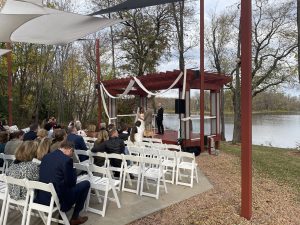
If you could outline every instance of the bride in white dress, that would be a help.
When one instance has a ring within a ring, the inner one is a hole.
[[[141,124],[138,128],[138,133],[142,140],[144,133],[145,128],[144,117],[144,111],[142,107],[140,108],[138,108],[136,118],[136,120],[141,122]]]

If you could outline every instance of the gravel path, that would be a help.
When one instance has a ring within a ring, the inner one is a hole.
[[[129,225],[165,224],[166,225],[178,224],[182,225],[189,224],[198,224],[217,225],[221,224],[232,225],[238,224],[273,225],[300,225],[300,202],[296,200],[296,196],[291,188],[279,184],[272,180],[265,178],[254,171],[253,176],[253,213],[252,220],[249,221],[239,216],[240,210],[240,161],[237,157],[221,152],[220,156],[211,156],[204,154],[197,159],[201,169],[203,171],[214,186],[214,189],[202,194],[198,195],[153,214],[133,222]]]

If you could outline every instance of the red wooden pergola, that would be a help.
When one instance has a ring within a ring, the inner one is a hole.
[[[220,132],[220,121],[219,117],[220,103],[220,91],[223,85],[231,81],[231,77],[221,74],[206,71],[204,74],[204,90],[210,91],[210,107],[211,129],[208,135],[212,135],[215,142],[219,142],[221,137]],[[176,79],[182,72],[178,70],[148,74],[138,77],[141,82],[148,91],[158,91],[168,89]],[[200,90],[200,74],[199,70],[186,70],[186,86],[184,90],[184,77],[182,77],[172,89],[179,89],[179,99],[182,95],[182,93],[185,89],[184,97],[185,101],[185,114],[180,115],[180,118],[188,118],[191,116],[190,109],[190,90],[195,89]],[[200,132],[200,137],[195,138],[195,136],[192,132],[191,120],[187,120],[186,122],[182,121],[181,122],[182,131],[180,136],[183,138],[183,146],[201,146],[202,152],[204,148],[201,144],[201,139],[204,140],[204,132]],[[109,93],[113,95],[122,94],[133,77],[127,77],[125,78],[103,81],[102,82]],[[135,83],[131,91],[127,94],[132,95],[139,96],[141,100],[141,105],[147,110],[147,93]],[[115,118],[117,117],[116,101],[113,99],[109,99],[109,113],[110,117]],[[164,142],[168,143],[177,142],[177,133],[170,139],[162,137]],[[200,124],[203,124],[201,118],[205,116],[201,114],[200,117]]]

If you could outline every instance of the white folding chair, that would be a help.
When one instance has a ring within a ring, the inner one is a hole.
[[[6,175],[2,174],[0,176],[0,198],[2,201],[2,205],[0,217],[0,224],[2,224],[4,216],[6,201],[7,198],[6,193],[7,186],[5,182],[5,176]]]
[[[124,165],[124,159],[123,154],[119,154],[111,153],[113,154],[108,154],[106,155],[108,160],[108,165],[107,167],[110,171],[119,173],[119,177],[116,177],[113,173],[113,179],[119,181],[119,184],[116,189],[119,191],[120,191],[122,186],[121,187],[123,173]],[[120,160],[121,162],[121,163],[120,167],[116,167],[112,166],[111,161],[113,160]]]
[[[160,183],[163,182],[163,185],[166,193],[168,193],[167,190],[165,179],[165,172],[167,172],[163,170],[163,165],[162,167],[161,159],[144,157],[142,159],[142,171],[141,190],[140,195],[142,196],[146,196],[153,197],[157,199],[159,198]],[[154,194],[149,192],[144,191],[144,180],[146,183],[148,187],[148,179],[156,181],[156,191]],[[147,165],[151,165],[154,167],[147,167]]]
[[[176,153],[177,157],[177,162],[176,181],[176,185],[179,184],[181,185],[193,187],[193,181],[195,177],[198,184],[197,162],[196,164],[195,160],[195,156],[194,153],[182,152],[178,152]],[[180,171],[181,169],[185,170],[183,171],[190,170],[190,181],[189,183],[185,182],[182,182],[178,181],[178,178],[184,176],[189,176],[185,174],[183,176]]]
[[[96,193],[100,191],[104,192],[103,198],[103,203],[102,210],[96,209],[89,206],[91,192],[89,192],[89,195],[86,203],[88,212],[89,211],[103,216],[102,217],[106,216],[105,215],[107,202],[108,199],[116,202],[118,208],[122,208],[116,191],[116,186],[120,185],[119,184],[119,181],[115,180],[112,179],[110,172],[107,168],[101,167],[99,167],[95,165],[89,165],[89,170],[92,174],[90,178],[91,188],[92,189],[94,189]],[[108,198],[108,194],[111,190],[113,194],[113,198]],[[100,195],[96,194],[98,199],[99,200]],[[98,176],[102,173],[102,177]]]
[[[2,157],[3,155],[4,165],[4,173],[6,170],[11,164],[15,159],[15,155],[11,155],[3,154]]]
[[[162,144],[162,139],[156,138],[151,138],[151,143],[158,143]]]
[[[156,148],[162,150],[166,149],[166,144],[158,143],[152,143],[151,147],[154,148]]]
[[[27,213],[27,211],[29,200],[29,196],[30,194],[27,190],[27,193],[25,199],[15,200],[12,198],[11,197],[9,193],[9,187],[12,185],[17,185],[27,189],[27,179],[17,179],[9,176],[5,176],[5,181],[7,185],[8,188],[6,188],[5,195],[6,201],[5,208],[4,219],[3,224],[7,225],[7,219],[9,211],[11,205],[16,206],[17,206],[22,213],[22,220],[21,225],[25,225]],[[20,208],[23,207],[23,210]]]
[[[104,163],[103,167],[107,167],[108,163],[107,158],[107,153],[105,152],[93,152],[89,151],[90,158],[91,164],[94,164],[94,157],[97,157],[104,158]]]
[[[170,150],[181,151],[182,151],[181,146],[181,145],[167,144],[166,145],[166,149]]]
[[[74,152],[74,156],[76,160],[82,164],[90,165],[89,164],[91,163],[90,158],[89,150],[75,150]],[[80,161],[79,156],[86,156],[89,158],[83,161]]]
[[[28,191],[30,194],[30,199],[27,216],[26,223],[26,225],[30,225],[30,221],[32,212],[32,210],[36,210],[39,214],[45,225],[50,225],[52,221],[53,222],[69,225],[69,221],[65,213],[60,210],[60,205],[59,200],[54,187],[52,183],[48,184],[36,181],[27,181],[27,185]],[[51,197],[49,206],[34,202],[35,195],[35,191],[42,191],[47,192],[51,194]],[[53,213],[56,213],[54,212],[59,212],[60,217],[61,215],[62,220],[54,218],[53,217]],[[47,216],[45,214],[46,212]]]
[[[141,156],[142,156],[144,152],[143,147],[137,146],[128,146],[128,150],[130,155]]]
[[[175,151],[165,150],[161,150],[160,153],[160,157],[162,160],[162,164],[167,172],[171,174],[171,179],[169,180],[165,178],[166,182],[174,184],[176,171],[176,164],[177,162],[176,157],[176,153]]]
[[[137,194],[138,196],[139,192],[140,184],[142,165],[141,164],[141,158],[140,156],[128,155],[124,155],[124,172],[122,186],[122,191],[125,191]],[[126,183],[126,179],[127,179],[130,186],[132,187],[132,182],[130,176],[130,175],[135,176],[137,177],[136,186],[136,187],[134,190],[133,188],[125,187]],[[126,163],[130,160],[131,164]]]

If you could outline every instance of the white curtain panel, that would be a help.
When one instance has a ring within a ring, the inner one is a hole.
[[[7,54],[6,53],[10,52],[10,50],[4,49],[0,49],[0,57],[3,55]]]

